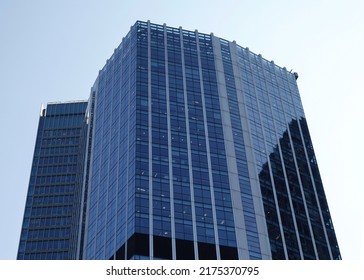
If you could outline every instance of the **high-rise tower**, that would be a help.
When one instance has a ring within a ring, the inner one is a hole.
[[[138,21],[132,28],[100,72],[93,87],[86,116],[88,129],[82,147],[83,169],[79,215],[77,245],[79,258],[92,259],[341,259],[296,83],[297,75],[232,42],[207,34]]]
[[[82,185],[84,169],[85,145],[84,141],[86,133],[85,112],[87,105],[87,100],[78,102],[51,103],[41,110],[27,197],[17,259],[75,259],[77,255],[77,242],[78,238],[82,193]]]

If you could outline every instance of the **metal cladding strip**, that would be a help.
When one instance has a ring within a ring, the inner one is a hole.
[[[151,99],[152,101],[151,90],[151,42],[150,21],[148,21],[148,144],[149,164],[148,168],[149,190],[149,251],[150,259],[153,259],[154,253],[153,254],[154,249],[153,242],[153,186],[152,179],[153,181],[152,174],[152,104]]]
[[[135,108],[135,103],[131,105],[131,101],[136,102],[134,97],[131,96],[131,92],[130,88],[131,88],[130,78],[132,71],[131,67],[130,66],[132,59],[131,55],[130,54],[131,42],[130,36],[127,36],[127,40],[129,40],[130,42],[129,49],[123,48],[125,52],[129,52],[128,71],[128,103],[128,119],[127,124],[129,133],[131,129],[131,119],[130,117],[132,113],[132,108]],[[133,187],[132,188],[135,195],[135,186],[130,186],[129,183],[131,178],[134,177],[134,181],[135,179],[135,170],[131,173],[129,168],[127,168],[127,181],[128,183],[126,184],[127,188],[126,193],[129,194],[129,187]],[[129,165],[131,156],[130,148],[132,141],[136,141],[133,138],[133,137],[130,132],[127,141],[127,153],[126,160]],[[128,238],[128,231],[126,231],[126,237],[125,242],[127,242]],[[127,217],[130,216],[129,213],[130,209],[128,207],[128,211],[126,211]],[[128,225],[128,221],[126,217],[126,225],[127,223]],[[131,211],[135,211],[135,205],[133,210]],[[134,223],[134,227],[135,229],[135,225]],[[130,31],[129,34],[131,33]]]
[[[194,191],[193,184],[192,161],[190,137],[189,115],[188,110],[188,104],[187,89],[185,71],[185,65],[184,48],[183,35],[183,31],[182,27],[179,28],[180,34],[181,51],[182,71],[183,79],[184,99],[185,111],[186,131],[188,156],[189,174],[190,189],[191,201],[192,221],[193,231],[194,247],[195,259],[198,260],[199,258],[198,253],[197,232],[196,215],[195,206]]]
[[[87,140],[86,141],[85,162],[86,166],[84,169],[82,191],[82,198],[88,198],[86,199],[82,199],[81,204],[81,212],[79,222],[80,225],[79,230],[79,237],[77,243],[77,252],[76,259],[83,259],[85,255],[85,248],[87,231],[86,230],[88,222],[87,216],[89,204],[89,189],[90,181],[91,167],[90,163],[92,159],[92,139],[94,139],[93,134],[93,123],[94,119],[93,114],[94,114],[95,98],[95,91],[94,86],[91,90],[88,107],[86,114],[86,118],[88,123],[86,136]],[[85,220],[85,224],[83,226],[83,219]],[[82,237],[83,233],[85,235]],[[83,242],[81,241],[83,237]]]
[[[232,59],[233,71],[235,78],[235,83],[241,118],[242,128],[248,168],[253,201],[256,218],[261,254],[263,259],[272,259],[271,251],[265,217],[261,191],[259,184],[259,179],[256,167],[256,162],[254,153],[251,147],[253,147],[248,118],[245,105],[243,86],[239,64],[239,60],[237,52],[237,46],[235,42],[230,43],[231,59]]]
[[[228,99],[232,129],[233,133],[233,139],[236,155],[238,155],[240,160],[246,160],[246,156],[241,117],[241,113],[239,108],[236,87],[235,83],[236,83],[235,77],[233,74],[233,62],[231,57],[230,42],[220,39],[220,43],[223,57],[223,66],[225,71],[224,73],[226,81],[226,86],[228,95]],[[257,232],[256,217],[253,201],[250,180],[243,174],[248,172],[247,165],[246,167],[242,164],[236,158],[239,181],[239,185],[241,194],[245,193],[249,197],[249,201],[244,201],[242,197],[240,197],[242,205],[247,235],[248,248],[249,252],[249,257],[253,259],[261,259],[261,255],[259,239]],[[244,176],[247,181],[247,186],[243,180]],[[259,241],[252,240],[256,238]]]
[[[111,147],[110,143],[112,135],[112,131],[111,126],[112,121],[111,121],[113,116],[111,114],[110,118],[109,129],[108,135],[109,133],[108,139],[109,144],[108,142],[107,158],[108,156],[107,165],[107,177],[106,198],[106,200],[108,204],[108,199],[110,196],[109,192],[110,180],[110,163]],[[104,243],[102,247],[103,254],[102,259],[107,259],[111,256],[106,257],[106,239],[107,219],[108,214],[109,216],[108,209],[108,208],[105,204],[105,219],[103,227],[103,231],[105,235],[103,242]],[[114,69],[115,63],[115,59],[111,60],[109,60],[111,64],[110,67],[112,68],[111,73],[112,73],[111,78],[111,92],[113,92],[114,88],[114,79],[115,73]],[[113,96],[111,95],[107,97],[110,99],[110,107],[112,107],[113,100]]]
[[[221,260],[220,252],[218,232],[216,212],[214,185],[212,172],[211,157],[207,156],[207,161],[209,174],[210,188],[211,202],[214,233],[214,239],[216,251],[217,260]],[[198,61],[201,93],[202,107],[203,111],[204,125],[205,135],[206,151],[208,156],[210,153],[210,144],[209,140],[207,120],[206,111],[204,91],[201,60],[198,31],[196,29],[195,34],[196,34],[197,48]]]
[[[229,106],[224,73],[221,50],[219,38],[218,38],[211,34],[213,47],[215,58],[215,65],[216,71],[221,114],[224,138],[226,153],[226,157],[228,169],[229,182],[231,194],[233,214],[234,218],[236,232],[237,246],[239,259],[249,259],[249,255],[247,237],[244,215],[242,205],[240,188],[236,158],[233,137]]]
[[[169,180],[170,202],[171,224],[172,250],[172,259],[175,260],[176,258],[176,248],[175,235],[176,237],[175,228],[175,217],[174,202],[173,179],[172,151],[171,126],[171,120],[170,101],[169,80],[168,57],[167,35],[166,24],[164,24],[164,40],[165,62],[166,84],[166,96],[167,116],[167,120],[168,142],[168,151],[169,173]]]
[[[116,180],[116,199],[115,197],[116,203],[116,209],[120,209],[118,207],[119,202],[120,204],[123,203],[119,201],[119,194],[118,196],[120,186],[119,184],[120,160],[118,160],[117,164],[117,168],[118,172]],[[115,222],[116,226],[115,225],[114,236],[114,249],[115,247],[114,259],[116,259],[116,252],[118,251],[120,244],[118,244],[117,239],[118,224]],[[118,141],[117,152],[119,156],[122,151],[122,149],[120,149],[121,133],[119,129],[117,140],[118,138]],[[119,211],[117,210],[115,214],[115,221],[119,220],[118,213]],[[119,119],[117,124],[120,130],[121,117],[117,118]],[[121,105],[118,112],[118,114],[122,115],[121,114]],[[125,235],[125,243],[127,242],[127,235]],[[125,248],[123,253],[125,258],[126,255]],[[120,93],[117,97],[121,99],[121,94]],[[120,59],[121,68],[122,66],[122,59]],[[127,246],[125,244],[124,248]]]
[[[97,106],[98,100],[100,97],[100,89],[99,91],[100,83],[101,82],[99,79],[97,93],[96,92],[95,114],[95,123],[96,125],[97,115]],[[91,182],[91,186],[94,185],[97,189],[97,196],[99,197],[100,188],[99,187],[101,175],[100,171],[97,180],[97,187],[95,186],[95,182]],[[99,211],[99,203],[96,203],[96,208],[95,215],[94,219],[96,219],[95,224],[95,229],[97,229],[98,223],[98,219],[95,217],[98,217]],[[96,259],[95,253],[96,251],[96,236],[93,242],[93,250],[92,259]],[[103,122],[103,119],[105,110],[103,110],[98,112],[102,112],[100,116],[99,115],[99,120],[100,126]],[[102,159],[100,155],[98,164],[100,167],[102,160]],[[90,178],[92,178],[92,173],[90,173]],[[102,103],[103,107],[102,109],[104,109],[104,103]],[[94,135],[96,134],[95,131],[97,130],[94,130]],[[103,128],[99,130],[102,132]],[[103,143],[101,139],[100,144]],[[90,194],[92,190],[91,188],[90,192]],[[96,141],[93,141],[94,144]],[[97,232],[97,230],[94,231]],[[92,146],[95,147],[94,145]],[[90,201],[91,203],[91,198]]]

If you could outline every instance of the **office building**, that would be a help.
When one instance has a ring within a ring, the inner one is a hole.
[[[87,259],[341,259],[340,254],[306,122],[296,82],[298,75],[280,67],[234,42],[230,42],[209,34],[138,21],[133,26],[101,70],[93,86],[83,122],[79,127],[83,127],[80,156],[83,161],[78,170],[79,181],[74,210],[78,229],[70,246],[76,249],[76,258]],[[21,246],[26,248],[31,241],[25,237]],[[30,184],[28,198],[35,199]],[[28,230],[24,220],[23,232]],[[27,251],[18,250],[26,257]],[[27,202],[26,210],[33,207]]]
[[[27,197],[17,259],[75,259],[77,255],[77,244],[81,205],[82,176],[84,168],[84,148],[83,140],[86,132],[85,113],[88,102],[78,102],[50,103],[46,108],[42,108],[40,116]]]

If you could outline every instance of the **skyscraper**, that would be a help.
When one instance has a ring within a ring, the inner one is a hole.
[[[73,253],[64,258],[101,259],[337,259],[341,258],[296,83],[298,76],[236,44],[214,36],[167,26],[137,21],[100,72],[92,88],[88,106],[84,108],[84,120],[77,125],[83,132],[79,139],[79,164],[72,216],[77,221],[61,239],[69,239],[68,246]],[[46,243],[34,251],[31,243],[40,241],[44,236],[29,237],[29,222],[38,219],[33,202],[38,185],[30,185],[18,258],[48,258],[47,252],[53,248]],[[52,194],[53,189],[51,184],[45,188]],[[39,169],[35,169],[35,176],[40,176]],[[46,203],[41,206],[48,210]],[[34,161],[38,160],[35,152]]]
[[[85,113],[88,102],[78,102],[50,103],[46,109],[42,107],[40,116],[28,191],[17,258],[22,259],[75,259],[77,255],[77,244],[82,194],[82,176],[84,169],[84,145],[82,140],[86,132]]]

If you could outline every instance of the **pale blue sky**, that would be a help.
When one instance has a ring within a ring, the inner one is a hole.
[[[72,0],[53,1],[47,0],[1,0],[0,5],[0,130],[0,259],[15,259],[16,255],[31,165],[41,103],[72,100],[87,99],[92,85],[99,71],[137,19],[141,19],[207,33],[213,32],[217,36],[230,40],[236,40],[238,44],[290,70],[298,72],[299,76],[298,83],[340,248],[344,259],[355,259],[364,258],[363,178],[360,180],[364,156],[363,148],[364,124],[363,110],[364,38],[364,0],[310,0],[306,1],[292,0],[226,0],[222,1],[204,0],[165,1],[137,0],[130,1],[118,0]]]

